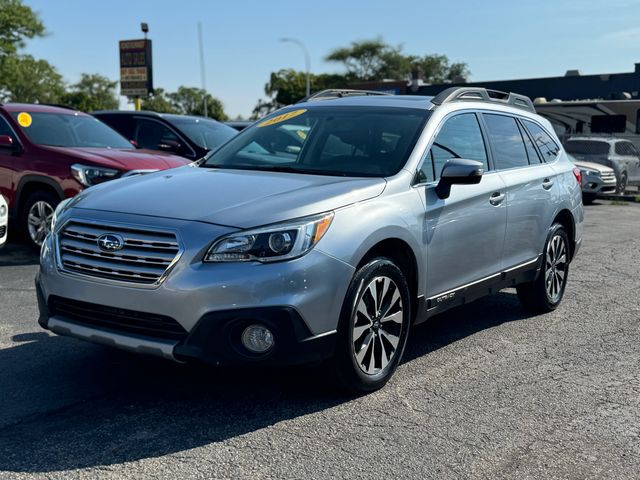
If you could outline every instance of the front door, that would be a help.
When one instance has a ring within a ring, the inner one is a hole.
[[[479,161],[488,169],[487,148],[475,113],[460,113],[446,119],[440,129],[429,152],[424,159],[420,172],[424,186],[425,212],[423,228],[424,240],[427,250],[427,297],[433,297],[459,287],[487,278],[500,272],[506,220],[505,185],[498,174],[487,172],[478,185],[452,185],[450,198],[440,199],[434,191],[443,165],[451,158],[461,158]]]

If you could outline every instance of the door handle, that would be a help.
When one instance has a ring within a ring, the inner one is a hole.
[[[505,194],[498,191],[492,193],[490,197],[489,201],[492,205],[497,206],[501,204],[505,197]]]
[[[545,178],[542,183],[542,187],[546,190],[548,190],[552,187],[554,183],[553,180],[549,179],[550,178]]]

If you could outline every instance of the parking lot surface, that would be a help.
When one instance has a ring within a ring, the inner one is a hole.
[[[583,248],[572,266],[564,302],[554,313],[533,317],[521,308],[512,289],[436,317],[413,330],[403,364],[385,389],[360,398],[345,397],[334,390],[322,367],[261,371],[221,370],[180,366],[49,334],[38,327],[33,281],[38,259],[14,242],[0,253],[0,478],[321,478],[528,478],[639,478],[640,466],[640,205],[599,202],[586,209],[586,228]]]

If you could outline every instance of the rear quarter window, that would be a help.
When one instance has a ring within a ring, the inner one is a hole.
[[[523,123],[531,135],[543,158],[543,161],[548,162],[554,161],[560,152],[560,147],[546,131],[540,126],[533,121],[522,119]]]

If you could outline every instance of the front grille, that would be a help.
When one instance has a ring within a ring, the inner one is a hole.
[[[65,225],[58,237],[58,248],[63,271],[79,273],[95,277],[139,284],[157,284],[180,253],[180,248],[175,234],[170,232],[157,231],[119,226],[107,225],[72,220]],[[107,252],[98,246],[98,239],[105,234],[119,235],[124,241],[121,249]]]
[[[600,175],[604,183],[614,183],[616,182],[615,173],[613,172],[604,172]]]
[[[183,340],[187,334],[186,330],[171,317],[106,306],[54,296],[50,296],[49,301],[49,308],[51,316],[57,316],[86,326],[99,328],[126,334],[134,334],[152,338],[175,340]]]
[[[0,238],[4,237],[6,234],[7,229],[6,225],[2,225],[4,226],[0,226]]]

